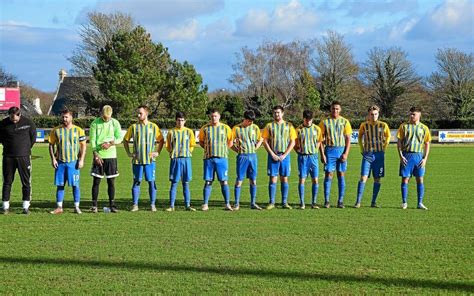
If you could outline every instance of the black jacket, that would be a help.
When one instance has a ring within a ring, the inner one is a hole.
[[[0,141],[3,145],[3,156],[14,157],[31,156],[31,149],[34,144],[36,140],[36,127],[34,123],[29,119],[21,115],[19,122],[15,124],[11,121],[9,117],[3,119],[0,123]]]

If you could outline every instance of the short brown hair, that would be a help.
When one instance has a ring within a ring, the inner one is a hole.
[[[410,108],[410,112],[420,112],[420,113],[422,112],[422,108],[418,106],[414,106]]]
[[[374,110],[379,111],[380,111],[380,109],[377,105],[373,105],[368,108],[368,112],[370,112]]]

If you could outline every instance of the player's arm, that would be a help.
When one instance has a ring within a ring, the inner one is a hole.
[[[289,154],[293,149],[295,145],[296,136],[296,132],[293,126],[290,125],[290,129],[289,134],[290,140],[286,150],[280,157],[281,160],[284,160]]]
[[[263,131],[263,136],[262,136],[264,140],[263,143],[263,145],[268,154],[270,154],[270,155],[274,161],[278,161],[279,159],[279,158],[274,152],[269,142],[270,134],[268,130],[268,124]]]
[[[403,139],[404,135],[403,128],[403,123],[399,128],[397,134],[397,148],[400,161],[403,165],[405,165],[407,164],[407,160],[403,155]]]
[[[263,143],[264,139],[261,137],[259,137],[259,139],[255,146],[255,148],[256,150],[260,148]]]
[[[120,144],[121,140],[121,126],[119,121],[118,120],[112,119],[113,120],[114,132],[114,139],[112,143],[114,145]]]
[[[189,133],[190,140],[189,147],[188,146],[190,153],[192,153],[196,144],[196,140],[195,138],[194,131],[192,130],[190,130]]]
[[[227,144],[228,148],[232,148],[234,143],[233,144],[233,139],[234,139],[232,135],[232,133],[230,129],[230,127],[226,126],[227,138]]]
[[[133,126],[130,126],[127,131],[127,132],[124,137],[123,142],[124,145],[123,145],[126,152],[127,156],[132,158],[134,157],[134,153],[131,153],[129,147],[129,143],[132,138],[132,136]]]
[[[205,146],[205,139],[204,128],[203,126],[200,130],[199,135],[199,144],[204,150]]]
[[[384,145],[383,150],[385,151],[389,144],[391,139],[391,135],[390,130],[387,124],[385,124],[384,131]]]
[[[300,153],[301,147],[300,139],[298,135],[299,133],[299,131],[297,131],[297,138],[295,139],[295,143],[294,148],[295,152]]]
[[[352,133],[352,129],[349,122],[347,121],[344,129],[345,147],[344,152],[341,157],[341,161],[346,161],[350,152],[351,142],[350,143]]]
[[[30,135],[31,145],[30,150],[36,142],[36,135],[37,131],[36,130],[36,126],[32,120],[30,120]]]
[[[168,131],[168,133],[166,139],[165,147],[169,154],[170,152],[171,154],[173,147],[172,148],[171,136],[171,131]]]
[[[49,137],[48,142],[49,140],[49,152],[51,160],[51,164],[55,170],[58,166],[58,163],[56,157],[55,145],[57,141],[57,139],[55,133],[55,129],[53,129],[50,134]]]
[[[430,150],[431,135],[429,130],[430,129],[426,128],[426,133],[424,141],[424,154],[422,160],[420,164],[420,167],[425,167],[425,166],[427,162]]]
[[[158,128],[157,139],[156,137],[157,143],[158,143],[156,153],[157,151],[158,155],[160,154],[163,148],[164,144],[164,137],[163,137],[161,132]]]
[[[237,127],[235,125],[232,129],[232,135],[233,141],[233,145],[230,147],[234,152],[239,153],[239,145],[237,145],[238,141],[239,141],[237,137],[237,130],[236,132]]]
[[[97,165],[101,165],[103,162],[98,153],[97,139],[96,136],[96,124],[97,123],[93,122],[90,127],[89,138],[90,144],[91,142],[91,147],[94,159]]]
[[[361,154],[363,154],[364,150],[363,145],[364,131],[365,133],[364,123],[361,123],[359,130],[358,138],[358,142],[360,149]]]

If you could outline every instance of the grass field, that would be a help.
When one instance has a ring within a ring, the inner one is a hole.
[[[360,209],[341,209],[252,211],[248,209],[248,182],[244,183],[242,200],[243,209],[238,212],[223,212],[219,186],[214,184],[210,212],[184,212],[180,189],[178,193],[178,211],[151,213],[147,204],[147,187],[142,184],[141,211],[134,213],[127,211],[130,207],[131,169],[123,151],[119,148],[119,168],[121,174],[117,181],[117,197],[121,212],[117,214],[90,214],[87,210],[90,206],[91,179],[88,175],[91,161],[90,152],[81,177],[83,215],[72,215],[72,194],[69,188],[66,194],[67,213],[56,217],[47,213],[55,207],[55,188],[46,144],[34,147],[32,215],[27,216],[18,214],[21,210],[21,191],[17,179],[12,194],[12,214],[0,217],[1,232],[0,239],[0,294],[101,294],[105,293],[122,294],[136,293],[159,294],[332,294],[414,293],[419,294],[474,294],[473,226],[474,168],[474,145],[433,146],[427,167],[425,204],[429,207],[428,211],[416,210],[416,188],[413,179],[410,185],[408,210],[400,210],[400,181],[398,175],[398,158],[393,144],[387,152],[386,172],[379,198],[380,209],[369,208],[372,187],[370,179]],[[361,159],[356,146],[348,159],[346,206],[354,203]],[[159,206],[162,210],[168,202],[167,156],[163,154],[158,159],[157,179]],[[194,179],[191,185],[193,205],[199,208],[202,197],[202,149],[197,149],[194,156]],[[261,205],[267,204],[266,154],[260,150],[258,200]],[[290,179],[290,204],[298,204],[296,157],[292,154],[293,173]],[[230,184],[235,177],[235,157],[230,157]],[[101,207],[106,205],[106,183],[101,184]],[[336,202],[337,186],[334,181],[331,197],[331,204]],[[322,201],[322,186],[317,200]]]

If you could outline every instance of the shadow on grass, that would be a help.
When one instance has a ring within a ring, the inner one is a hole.
[[[322,281],[356,283],[369,283],[387,286],[399,286],[413,288],[422,288],[447,290],[472,293],[474,290],[474,285],[466,282],[455,282],[420,279],[386,278],[380,277],[334,274],[328,273],[288,271],[280,270],[270,270],[254,269],[239,267],[222,267],[183,265],[185,264],[173,265],[162,263],[126,262],[120,262],[93,260],[64,259],[48,258],[34,258],[8,257],[0,256],[0,263],[15,264],[41,264],[63,266],[94,267],[105,268],[113,268],[137,270],[147,270],[159,272],[169,271],[174,272],[184,272],[201,273],[236,276],[253,276],[271,279],[319,280]]]

